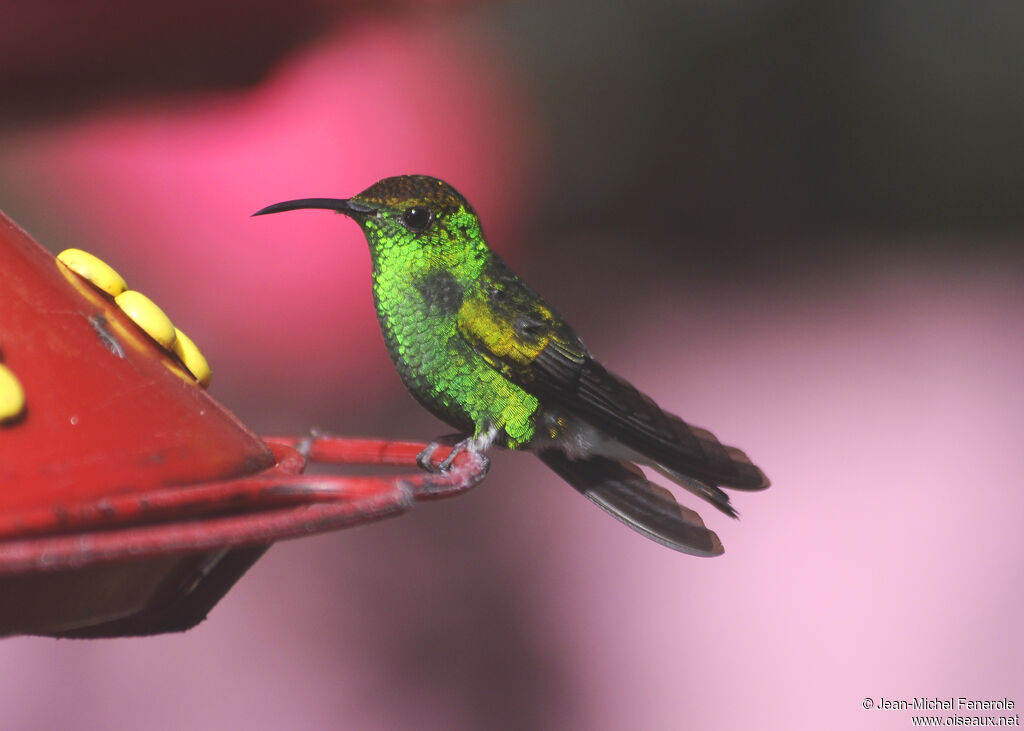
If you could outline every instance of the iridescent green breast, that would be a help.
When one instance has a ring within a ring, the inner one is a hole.
[[[455,273],[443,268],[404,266],[396,252],[380,251],[374,261],[374,297],[381,329],[390,355],[405,385],[418,401],[441,419],[468,433],[479,435],[493,425],[502,433],[499,439],[512,449],[521,446],[533,437],[538,400],[506,379],[485,362],[457,332],[457,319],[468,283],[461,282]]]

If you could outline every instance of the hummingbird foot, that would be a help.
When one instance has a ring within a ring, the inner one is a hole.
[[[440,463],[435,464],[431,458],[438,447],[451,445],[454,440],[464,435],[459,434],[447,435],[429,444],[417,457],[417,462],[421,468],[431,472],[438,472],[443,473],[449,470],[457,457],[464,452],[468,451],[481,456],[494,442],[498,435],[498,428],[492,425],[484,432],[478,435],[470,437],[465,437],[454,443],[450,452]]]
[[[441,472],[440,464],[435,464],[431,459],[435,451],[439,448],[445,446],[452,447],[452,454],[456,452],[458,444],[467,439],[465,433],[455,433],[442,436],[432,441],[417,455],[416,460],[419,467],[424,470],[430,472]]]

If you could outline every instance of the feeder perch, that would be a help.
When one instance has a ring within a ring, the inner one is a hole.
[[[423,444],[319,436],[259,438],[205,391],[210,369],[198,348],[151,300],[129,287],[113,269],[87,253],[69,249],[56,259],[0,212],[0,635],[31,634],[71,637],[141,635],[183,630],[195,625],[274,541],[337,529],[401,513],[418,500],[456,494],[479,482],[488,470],[485,457],[461,453],[447,473],[414,469]],[[341,465],[393,465],[397,475],[302,474],[309,461]],[[449,450],[440,447],[432,457],[436,464]]]

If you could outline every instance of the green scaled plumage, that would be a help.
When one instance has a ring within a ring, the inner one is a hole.
[[[637,531],[672,548],[697,555],[721,554],[721,543],[696,513],[680,506],[668,491],[647,480],[636,464],[649,465],[729,515],[735,515],[722,486],[750,490],[766,488],[769,480],[739,449],[723,445],[711,434],[661,410],[654,402],[592,358],[580,339],[556,312],[518,278],[487,245],[476,214],[464,197],[444,182],[424,175],[384,179],[351,199],[304,199],[268,206],[256,215],[305,208],[328,208],[352,217],[362,228],[372,251],[374,301],[385,343],[405,385],[420,403],[467,436],[456,449],[484,450],[492,444],[533,451],[577,490]]]
[[[505,268],[486,245],[474,213],[465,205],[448,213],[451,226],[417,236],[388,219],[368,218],[361,222],[368,239],[377,243],[371,247],[374,298],[381,329],[390,355],[410,392],[439,418],[476,437],[494,427],[502,444],[515,448],[527,443],[533,435],[538,399],[496,372],[458,333],[458,321],[467,293],[473,291],[474,283],[492,278],[494,270]],[[382,208],[386,201],[367,198]]]

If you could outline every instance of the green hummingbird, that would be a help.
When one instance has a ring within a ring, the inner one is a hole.
[[[736,515],[722,486],[744,490],[768,488],[769,481],[741,450],[721,444],[714,435],[662,410],[648,397],[596,361],[572,328],[489,248],[474,209],[451,185],[430,176],[409,175],[387,178],[349,199],[313,198],[288,201],[265,207],[253,216],[307,208],[329,209],[350,217],[361,227],[371,250],[374,304],[387,349],[407,389],[428,410],[460,431],[461,440],[441,465],[429,465],[436,441],[421,454],[421,465],[444,470],[461,450],[482,452],[492,445],[533,452],[567,482],[606,511],[640,533],[675,550],[706,557],[723,553],[722,543],[695,512],[680,505],[669,491],[649,481],[638,465],[649,466],[730,516]]]

